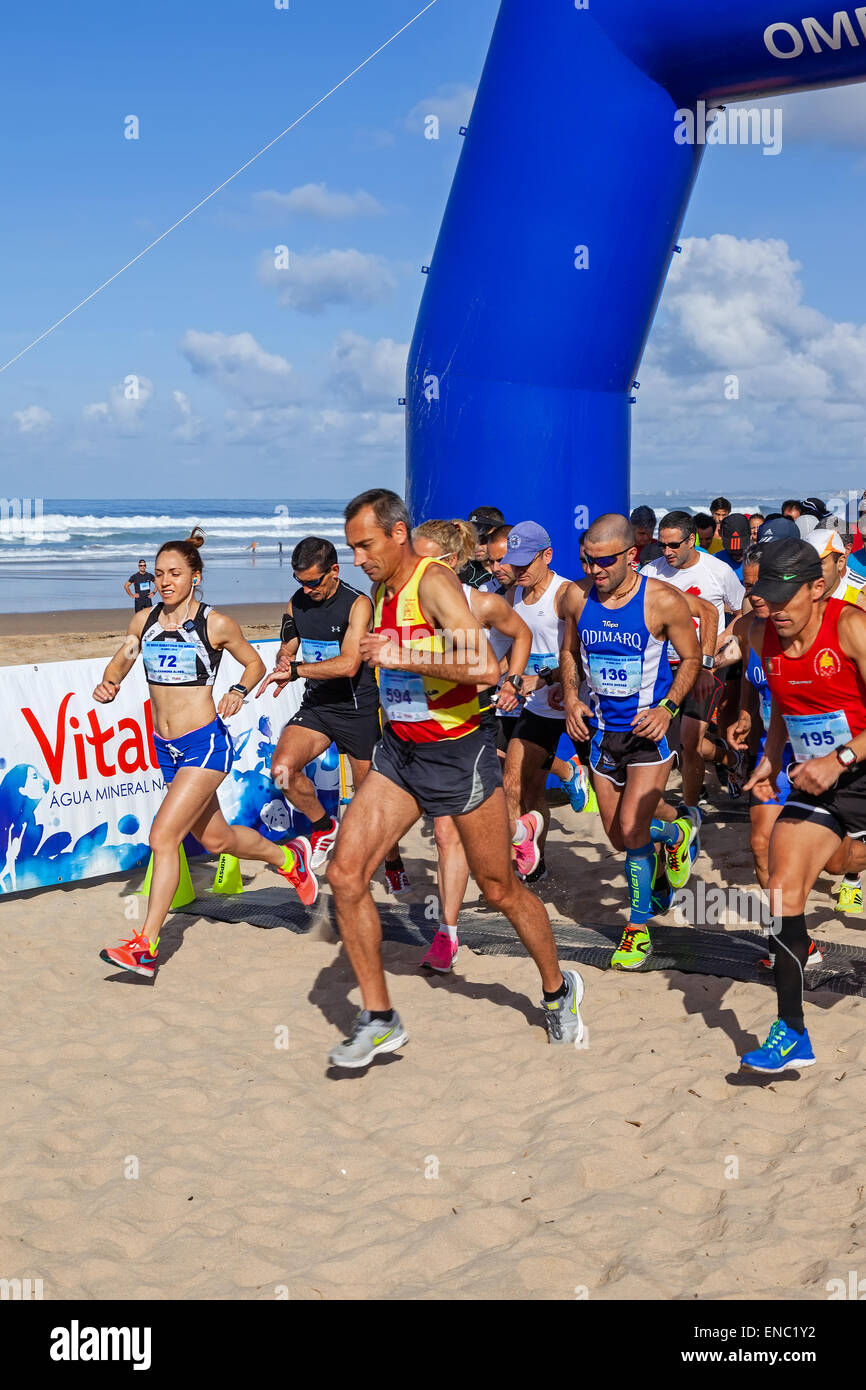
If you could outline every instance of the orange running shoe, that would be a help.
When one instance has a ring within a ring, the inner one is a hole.
[[[151,943],[145,934],[138,933],[116,947],[104,948],[100,953],[100,959],[109,964],[138,973],[148,978],[154,978],[157,962],[157,948],[155,946],[151,954]]]
[[[295,888],[302,903],[307,906],[312,906],[317,900],[319,889],[318,881],[310,866],[311,856],[311,845],[306,837],[301,836],[288,842],[283,846],[285,857],[284,866],[275,870]]]

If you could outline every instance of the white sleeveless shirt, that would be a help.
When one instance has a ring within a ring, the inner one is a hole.
[[[515,592],[514,610],[529,627],[532,635],[532,650],[526,670],[526,674],[536,674],[542,670],[559,667],[559,654],[564,635],[565,622],[557,616],[555,605],[556,596],[563,585],[568,584],[569,580],[551,571],[551,581],[538,602],[527,604],[523,601],[523,589],[519,586]],[[549,687],[542,686],[527,698],[525,709],[533,714],[546,718],[564,720],[564,712],[551,708]]]

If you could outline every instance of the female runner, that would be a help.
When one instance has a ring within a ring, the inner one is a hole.
[[[248,827],[228,825],[220,809],[216,791],[232,766],[232,739],[224,722],[239,711],[250,688],[265,675],[265,666],[234,620],[193,598],[204,568],[199,552],[205,537],[197,527],[186,540],[165,543],[157,554],[154,573],[161,602],[154,608],[138,612],[131,620],[126,641],[107,666],[92,698],[105,704],[112,701],[141,651],[153,709],[155,749],[167,790],[150,832],[153,866],[147,914],[142,930],[116,947],[105,948],[99,955],[105,962],[152,978],[155,973],[160,932],[179,882],[179,845],[191,832],[207,851],[268,862],[295,887],[303,903],[311,906],[318,894],[317,880],[309,868],[310,845],[303,836],[279,846]],[[241,681],[230,688],[215,708],[212,690],[223,651],[229,651],[244,668]]]

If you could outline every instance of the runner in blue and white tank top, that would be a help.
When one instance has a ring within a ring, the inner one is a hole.
[[[659,870],[655,846],[663,847],[671,889],[683,888],[690,874],[690,846],[696,832],[689,818],[676,818],[662,797],[677,751],[671,729],[681,704],[701,670],[700,649],[686,599],[670,585],[642,576],[632,568],[636,555],[633,529],[627,517],[609,513],[595,520],[583,538],[581,558],[588,578],[569,587],[565,608],[566,632],[559,660],[568,731],[572,739],[590,739],[590,774],[606,833],[613,847],[626,852],[626,876],[631,892],[630,922],[612,959],[613,968],[640,969],[652,950],[647,922],[662,905],[653,901],[653,892]],[[672,673],[667,651],[669,641],[680,660],[677,671]],[[586,702],[579,696],[583,678],[589,691]]]

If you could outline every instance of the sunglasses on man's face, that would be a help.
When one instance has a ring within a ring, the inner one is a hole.
[[[312,590],[318,588],[321,583],[328,577],[331,571],[327,571],[316,579],[308,580],[303,580],[296,573],[293,576],[296,582],[304,588]]]
[[[589,557],[586,553],[581,556],[582,565],[589,569],[596,567],[606,569],[612,567],[618,558],[624,554],[628,553],[628,548],[609,555]]]
[[[679,549],[683,546],[687,544],[687,539],[684,539],[679,542],[671,544],[669,542],[668,544],[660,542],[659,543],[663,551],[674,551]]]

